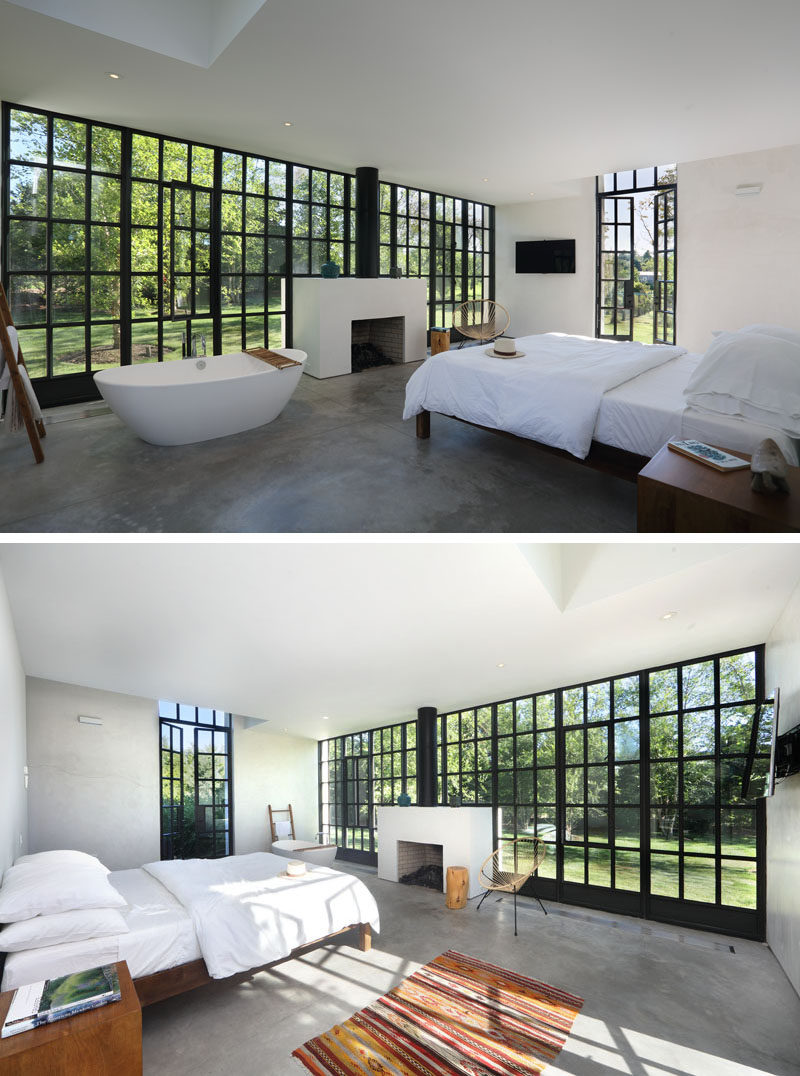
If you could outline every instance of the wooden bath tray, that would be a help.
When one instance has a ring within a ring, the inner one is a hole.
[[[270,364],[278,369],[282,369],[294,366],[301,365],[298,361],[282,355],[268,349],[260,348],[254,349],[245,349],[245,353],[250,355],[260,360]]]

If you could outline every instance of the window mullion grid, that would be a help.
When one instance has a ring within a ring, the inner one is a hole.
[[[640,810],[640,916],[649,918],[651,881],[651,871],[650,750],[650,707],[649,672],[641,672],[639,678],[640,771],[639,780]]]
[[[582,726],[583,734],[583,754],[582,771],[583,783],[583,836],[584,858],[584,884],[589,885],[589,777],[588,754],[588,688],[586,684],[582,685],[583,702]]]

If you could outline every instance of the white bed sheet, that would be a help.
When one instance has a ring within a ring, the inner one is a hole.
[[[732,416],[702,412],[686,405],[683,392],[689,378],[701,359],[702,355],[687,353],[639,376],[605,393],[601,403],[593,440],[651,458],[671,437],[692,438],[721,445],[732,451],[751,453],[759,442],[769,437],[776,441],[789,462],[794,465],[800,464],[800,442],[777,430]]]
[[[358,923],[369,923],[376,931],[380,929],[379,915],[375,900],[363,882],[353,876],[321,866],[312,866],[302,877],[286,877],[286,859],[269,853],[254,853],[207,860],[162,861],[146,864],[144,868],[171,890],[192,917],[209,975],[221,978],[287,957],[293,949]]]
[[[4,990],[105,963],[125,960],[134,978],[153,973],[201,958],[201,953],[191,918],[174,896],[144,869],[138,868],[109,873],[109,880],[128,902],[128,907],[120,910],[130,929],[127,934],[45,947],[7,954],[2,983]]]

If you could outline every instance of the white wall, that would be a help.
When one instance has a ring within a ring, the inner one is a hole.
[[[773,797],[767,800],[767,941],[796,990],[800,993],[800,840],[800,772],[780,782]],[[800,721],[800,587],[797,587],[766,643],[766,685],[768,690],[780,687],[780,732],[786,731]]]
[[[26,715],[25,678],[4,582],[0,574],[0,681],[2,696],[0,703],[0,876],[16,857],[28,850],[28,798],[25,790],[23,769],[26,763]]]
[[[159,859],[159,766],[157,706],[153,700],[29,677],[28,686],[31,852],[58,848],[74,848],[93,854],[111,869],[122,869]],[[102,718],[102,727],[77,722],[79,714]]]
[[[678,273],[677,342],[691,351],[704,352],[710,343],[712,329],[735,329],[752,322],[773,322],[800,329],[800,264],[796,255],[800,247],[800,147],[795,146],[678,164]],[[595,214],[594,177],[583,181],[583,191],[574,197],[498,207],[496,211],[496,297],[511,313],[510,333],[518,337],[533,332],[560,331],[594,336],[595,266]],[[514,269],[515,242],[522,239],[576,238],[576,275],[516,275]],[[762,183],[762,192],[756,196],[735,196],[736,185]]]
[[[160,858],[158,717],[155,700],[33,678],[28,679],[30,794],[30,849],[36,851],[62,847],[77,848],[98,856],[110,869],[124,869]],[[233,768],[235,847],[237,854],[269,849],[266,819],[266,803],[284,807],[290,801],[296,813],[298,835],[314,837],[317,827],[317,747],[315,741],[269,731],[266,725],[248,728],[243,718],[234,719]],[[78,723],[78,714],[103,718],[102,727]]]
[[[509,310],[512,320],[507,334],[518,337],[534,333],[554,331],[594,336],[595,254],[595,215],[594,178],[583,180],[580,196],[497,207],[495,219],[496,231],[496,300]],[[576,242],[576,274],[515,274],[515,243],[521,240],[558,239],[574,238]]]
[[[735,329],[754,322],[778,323],[800,330],[800,269],[797,257],[800,244],[800,145],[681,164],[678,169],[678,299],[677,318],[679,342],[691,351],[704,351],[710,343],[712,329]],[[736,196],[736,185],[763,183],[762,193],[754,196]]]

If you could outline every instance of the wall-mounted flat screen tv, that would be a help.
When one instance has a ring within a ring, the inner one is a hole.
[[[516,243],[516,273],[575,273],[575,239],[561,239],[556,240],[521,241]]]

